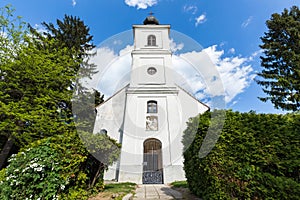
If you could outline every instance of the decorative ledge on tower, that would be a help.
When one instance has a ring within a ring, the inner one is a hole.
[[[143,23],[145,25],[159,25],[159,21],[152,15],[155,13],[151,12],[150,11],[149,16],[147,16]]]

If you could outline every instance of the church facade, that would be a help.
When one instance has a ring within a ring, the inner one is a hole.
[[[94,130],[95,134],[104,130],[111,137],[121,143],[121,154],[118,162],[111,166],[105,174],[104,180],[115,180],[119,182],[134,182],[140,184],[159,183],[169,183],[178,180],[185,180],[185,176],[183,168],[183,146],[181,142],[183,133],[186,127],[186,123],[190,117],[193,117],[208,110],[207,106],[200,102],[187,92],[175,83],[173,78],[174,72],[172,68],[172,53],[170,49],[170,25],[160,25],[157,19],[151,15],[146,18],[143,25],[133,25],[134,48],[131,54],[132,58],[130,83],[97,107],[97,113]]]

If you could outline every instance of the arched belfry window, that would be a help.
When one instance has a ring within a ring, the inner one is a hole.
[[[148,101],[147,104],[147,113],[157,113],[157,102],[152,100],[150,101]]]
[[[156,46],[156,39],[155,35],[149,35],[147,39],[147,45],[150,46]]]

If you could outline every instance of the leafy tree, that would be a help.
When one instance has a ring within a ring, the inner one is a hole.
[[[1,108],[0,125],[0,134],[12,137],[17,141],[19,146],[23,146],[28,144],[37,139],[63,133],[67,130],[74,129],[71,101],[73,95],[73,91],[71,87],[78,77],[77,73],[80,67],[86,64],[86,58],[91,55],[89,52],[95,45],[89,43],[93,37],[88,34],[89,30],[80,19],[66,16],[65,22],[58,21],[59,29],[55,29],[52,23],[46,27],[54,34],[47,33],[46,37],[41,35],[36,31],[31,28],[32,35],[27,37],[23,34],[24,40],[14,59],[7,58],[1,67],[2,78],[0,80],[0,104]],[[10,37],[22,36],[22,31],[15,31],[11,28],[7,28],[11,31]],[[91,113],[94,113],[94,109],[95,101],[90,106]],[[98,101],[102,101],[103,97],[98,94]],[[8,20],[3,24],[10,24]],[[12,16],[10,10],[8,16]],[[91,70],[93,65],[89,65]],[[88,90],[84,93],[90,93]]]
[[[257,83],[263,87],[263,91],[269,96],[258,98],[264,102],[270,100],[274,105],[276,109],[280,108],[284,110],[290,110],[295,111],[300,109],[300,35],[300,11],[297,6],[293,6],[290,10],[285,9],[281,14],[275,13],[272,16],[270,20],[267,20],[266,24],[269,30],[261,38],[263,44],[259,46],[263,49],[264,56],[261,56],[261,64],[264,69],[258,74],[263,79],[257,80]]]
[[[26,34],[25,23],[22,21],[20,16],[14,17],[14,10],[11,5],[6,5],[5,7],[1,7],[0,10],[0,65],[1,65],[6,61],[14,58],[20,48],[22,41],[23,43],[24,34]],[[3,72],[0,67],[0,78],[4,76]]]
[[[14,10],[10,4],[0,8],[0,96],[2,93],[3,88],[1,83],[5,82],[9,78],[6,70],[5,69],[5,65],[12,60],[14,60],[18,54],[18,53],[22,47],[23,40],[26,33],[25,23],[22,21],[20,16],[14,17]],[[0,127],[0,140],[1,138],[0,147],[0,170],[6,163],[7,157],[14,151],[18,150],[17,149],[13,142],[13,141],[10,137],[10,131],[1,131]],[[4,102],[0,101],[0,125],[6,116],[3,110],[3,106],[5,106]],[[0,98],[4,97],[2,96]]]
[[[103,188],[103,173],[107,166],[117,159],[120,146],[106,135],[95,135],[91,133],[92,121],[94,114],[94,106],[104,100],[99,92],[92,92],[82,87],[81,94],[79,98],[78,105],[88,102],[87,106],[82,108],[81,112],[86,112],[87,118],[79,121],[88,124],[87,132],[81,131],[78,135],[75,128],[71,102],[74,98],[73,92],[78,90],[79,83],[74,85],[78,88],[72,88],[78,76],[89,77],[93,72],[94,65],[88,63],[89,53],[93,45],[88,44],[92,37],[88,33],[88,29],[78,18],[71,18],[82,23],[70,23],[73,36],[69,39],[78,37],[80,42],[68,41],[64,36],[70,32],[57,32],[57,37],[49,31],[49,34],[43,35],[31,28],[31,34],[27,35],[25,30],[9,28],[1,34],[0,41],[8,45],[0,47],[1,60],[0,77],[0,132],[1,138],[11,138],[22,149],[8,167],[0,172],[0,197],[6,199],[17,198],[24,199],[34,193],[39,193],[32,198],[51,198],[57,195],[61,195],[62,199],[86,199],[86,190],[98,185]],[[15,21],[2,20],[3,27],[15,27]],[[80,37],[76,35],[76,28],[78,24],[85,30]],[[24,187],[28,186],[28,182],[35,183],[30,186],[26,193]],[[6,179],[17,178],[12,184]],[[51,160],[56,160],[53,172]],[[83,67],[83,73],[77,73]],[[29,169],[33,173],[26,173]],[[86,40],[79,39],[85,36]],[[45,191],[44,186],[49,186]],[[96,157],[100,154],[101,159]],[[91,99],[92,93],[95,97]],[[28,153],[28,157],[23,155]],[[34,166],[30,165],[37,162]]]
[[[75,76],[66,66],[72,65],[76,61],[68,56],[69,49],[65,48],[56,49],[56,51],[51,51],[48,49],[41,49],[31,42],[31,38],[27,38],[26,42],[14,60],[10,60],[6,64],[1,66],[1,70],[5,73],[5,78],[0,80],[0,100],[1,110],[0,133],[13,137],[18,144],[21,147],[41,138],[63,133],[67,130],[72,129],[71,116],[64,116],[65,113],[59,111],[65,106],[60,102],[68,102],[72,97],[72,92],[68,88],[70,80],[74,80]],[[45,40],[42,42],[52,46],[57,41],[54,40]]]

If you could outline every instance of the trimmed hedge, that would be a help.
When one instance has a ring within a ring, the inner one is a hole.
[[[217,110],[212,112],[207,112],[192,119],[188,122],[188,126],[184,133],[183,142],[185,151],[184,154],[184,167],[189,188],[196,195],[204,199],[299,199],[300,195],[299,173],[300,159],[300,114],[294,114],[279,115],[275,114],[256,114],[255,112],[243,113]],[[207,133],[208,128],[215,128],[221,124],[215,123],[211,123],[211,116],[220,116],[226,112],[226,119],[220,136],[217,143],[209,154],[205,157],[200,159],[199,152],[200,148]]]

